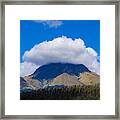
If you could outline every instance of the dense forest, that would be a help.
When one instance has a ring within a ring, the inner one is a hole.
[[[55,87],[49,88],[49,87],[47,88],[35,90],[28,91],[26,92],[22,92],[20,95],[20,99],[23,100],[99,100],[100,98],[100,84],[96,84],[98,85],[94,85],[84,86],[86,85],[81,86],[77,85],[77,86],[75,85],[70,87],[66,86],[65,86],[61,88],[53,88]]]

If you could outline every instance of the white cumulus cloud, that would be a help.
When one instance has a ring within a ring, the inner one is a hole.
[[[85,44],[83,40],[79,38],[80,39],[74,39],[68,38],[64,36],[56,38],[51,41],[45,41],[36,45],[30,50],[25,52],[23,56],[23,63],[21,63],[21,76],[24,76],[30,74],[34,72],[36,68],[42,65],[50,63],[59,63],[57,62],[65,63],[82,64],[84,64],[90,70],[97,73],[98,75],[100,72],[100,64],[98,61],[98,57],[97,53],[93,48],[87,47],[86,48]]]

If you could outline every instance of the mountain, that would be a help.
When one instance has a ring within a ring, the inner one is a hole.
[[[64,73],[60,75],[53,79],[50,85],[60,85],[69,86],[78,85],[82,85],[80,81],[78,81],[78,77],[74,75],[75,76],[70,75],[66,73]]]
[[[91,72],[83,72],[85,73],[80,73],[79,79],[78,80],[85,85],[94,85],[100,83],[100,76],[95,73]]]
[[[20,77],[20,89],[21,89],[27,86],[27,82],[23,79],[25,78]]]
[[[78,85],[82,86],[83,85],[94,85],[99,83],[100,81],[100,76],[95,73],[91,72],[87,67],[82,64],[78,64],[62,63],[52,63],[50,64],[44,65],[40,67],[31,75],[23,77],[20,77],[20,88],[24,91],[25,91],[24,88],[29,90],[34,89],[32,90],[37,90],[41,88],[52,87],[60,88],[64,86],[69,86]]]
[[[41,81],[34,79],[30,76],[26,76],[25,75],[24,80],[26,80],[27,84],[27,86],[34,90],[36,90],[43,87],[43,83]]]
[[[51,64],[44,65],[40,67],[31,75],[29,76],[32,76],[33,79],[42,80],[51,80],[60,75],[64,73],[66,73],[73,76],[76,75],[74,76],[79,76],[80,73],[87,72],[91,72],[85,65],[81,64],[77,64],[63,63],[49,63]]]

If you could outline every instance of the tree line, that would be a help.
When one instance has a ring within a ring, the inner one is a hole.
[[[94,85],[90,86],[92,85],[85,86],[87,85],[79,86],[80,85],[69,86],[71,87],[65,86],[61,88],[53,88],[55,87],[49,88],[49,87],[47,88],[35,90],[33,90],[26,92],[22,92],[20,95],[20,99],[23,100],[99,100],[100,98],[100,84],[96,84],[98,85]]]

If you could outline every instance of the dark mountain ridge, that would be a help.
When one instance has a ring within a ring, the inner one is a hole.
[[[78,64],[64,63],[49,63],[51,64],[44,65],[40,67],[31,75],[33,79],[42,80],[50,80],[54,78],[63,73],[67,73],[67,74],[79,76],[80,73],[87,72],[91,72],[86,66],[82,64]]]

